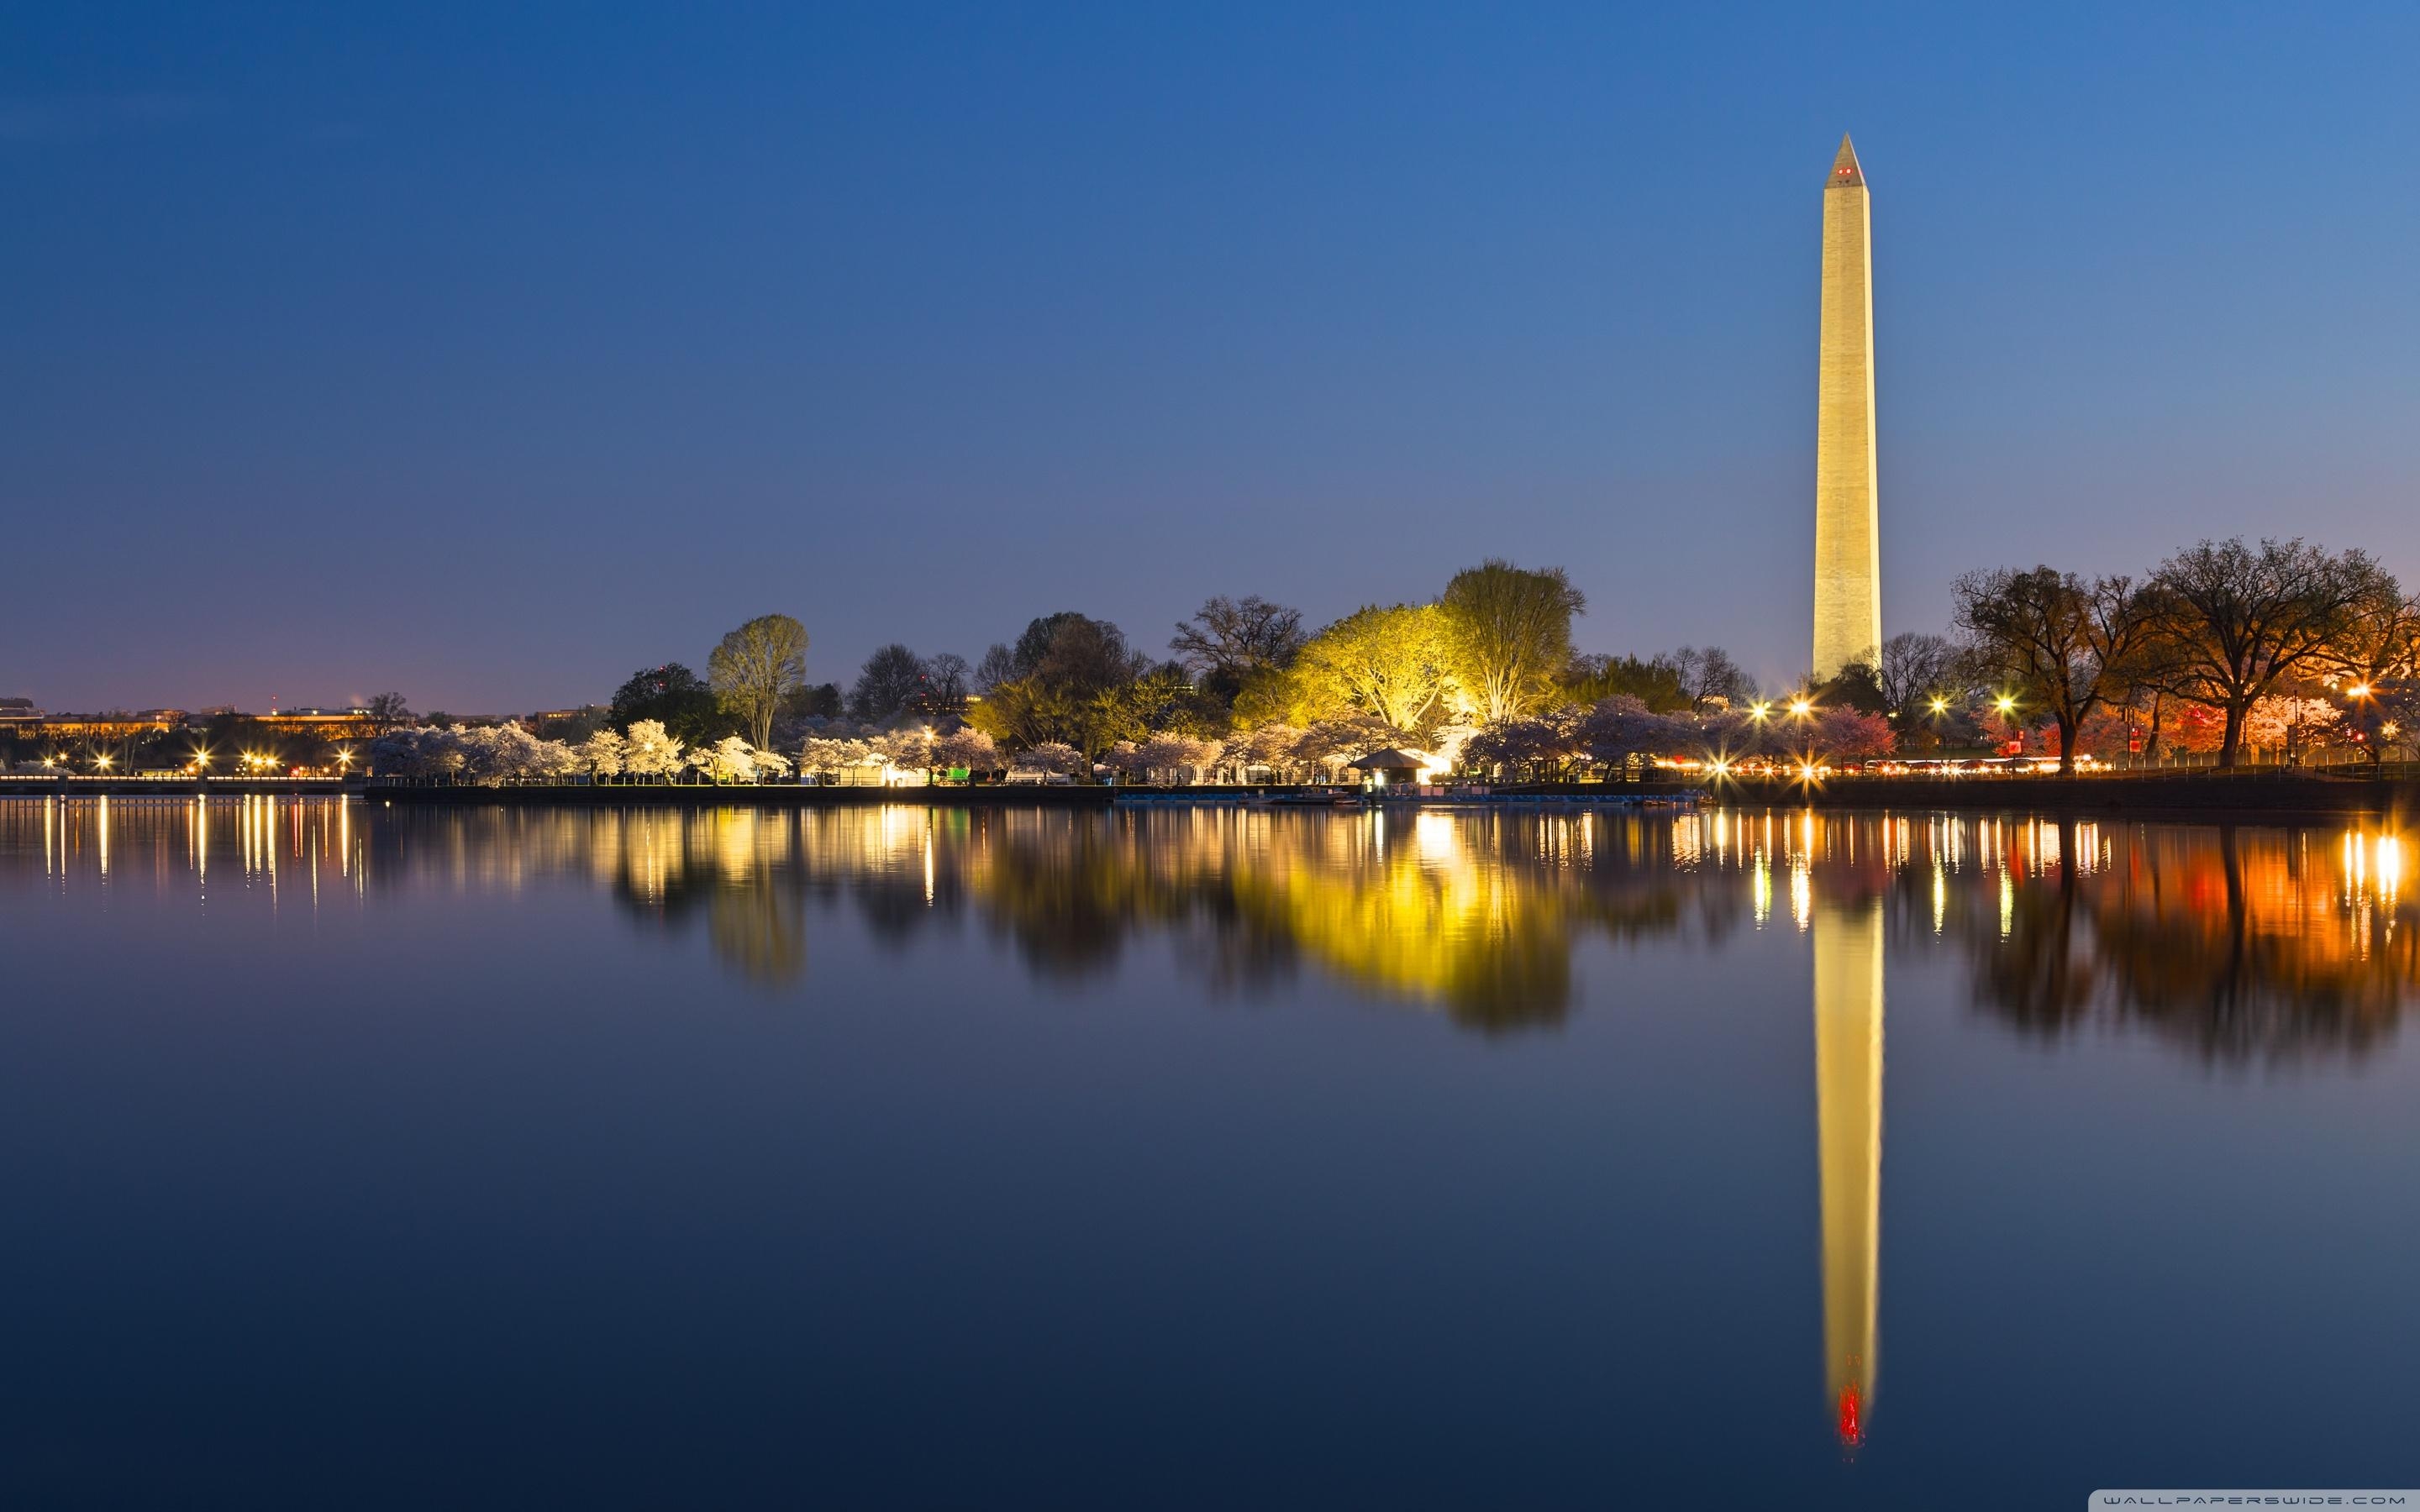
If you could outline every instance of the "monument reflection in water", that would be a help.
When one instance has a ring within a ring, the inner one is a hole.
[[[1871,1408],[1876,1364],[1884,1044],[1884,928],[1881,901],[1817,904],[1812,915],[1815,1044],[1827,1381],[1844,1445],[1861,1444]]]
[[[814,981],[817,917],[853,910],[871,937],[893,949],[970,926],[1047,983],[1105,975],[1143,943],[1169,944],[1181,969],[1216,992],[1257,995],[1309,972],[1495,1038],[1554,1030],[1582,1002],[1575,964],[1582,944],[1669,938],[1718,949],[1741,932],[1797,932],[1808,936],[1825,1388],[1842,1442],[1860,1445],[1872,1430],[1878,1353],[1885,949],[1958,964],[1976,1007],[2022,1038],[2053,1040],[2093,1029],[2138,1037],[2220,1067],[2365,1056],[2393,1034],[2420,978],[2401,838],[2368,825],[2228,827],[1976,817],[1721,810],[1666,816],[1492,812],[1349,813],[1210,809],[1080,813],[1042,810],[410,810],[321,800],[22,801],[0,805],[0,887],[145,890],[213,907],[369,911],[417,891],[513,896],[541,888],[592,887],[650,934],[702,937],[725,966],[766,994],[794,994]]]

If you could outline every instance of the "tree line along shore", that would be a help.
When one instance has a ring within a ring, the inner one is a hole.
[[[1455,574],[1433,600],[1367,606],[1312,630],[1298,610],[1255,596],[1210,598],[1154,657],[1112,624],[1071,609],[1041,616],[974,661],[892,643],[871,655],[848,687],[808,680],[808,631],[789,614],[759,615],[722,637],[700,675],[677,661],[636,671],[604,703],[513,720],[416,716],[398,693],[371,700],[347,739],[208,722],[116,745],[11,752],[10,770],[341,771],[479,783],[571,778],[624,782],[1120,780],[1163,783],[1337,781],[1376,753],[1415,764],[1421,778],[1560,783],[1669,764],[1732,775],[1823,773],[1959,756],[2037,756],[2070,775],[2089,758],[2107,765],[2351,763],[2375,769],[2420,756],[2420,603],[2368,555],[2288,541],[2224,540],[2182,549],[2139,579],[2040,567],[1973,572],[1955,582],[1953,623],[1941,633],[1902,632],[1831,678],[1767,693],[1718,647],[1638,656],[1578,654],[1572,627],[1587,605],[1564,571],[1492,560]]]

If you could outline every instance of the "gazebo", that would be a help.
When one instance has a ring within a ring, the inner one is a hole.
[[[1361,771],[1373,786],[1416,783],[1421,770],[1430,764],[1431,758],[1425,754],[1392,748],[1371,753],[1347,764],[1347,768]]]

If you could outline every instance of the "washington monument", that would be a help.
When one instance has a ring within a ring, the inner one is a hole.
[[[1875,659],[1882,642],[1879,579],[1878,501],[1875,447],[1869,191],[1852,144],[1844,135],[1824,192],[1821,310],[1812,671],[1818,684],[1833,679],[1849,662]]]

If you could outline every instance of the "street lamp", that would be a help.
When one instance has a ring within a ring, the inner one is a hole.
[[[1999,713],[2004,717],[2010,715],[2016,707],[2016,700],[2011,695],[2002,694],[1995,699],[1995,705]]]
[[[1946,714],[1947,702],[1945,697],[1935,696],[1931,699],[1930,703],[1931,713],[1937,717]]]
[[[2372,690],[2366,683],[2354,685],[2347,690],[2347,696],[2351,699],[2359,700],[2367,698]]]
[[[1805,718],[1811,713],[1813,706],[1810,700],[1804,698],[1792,699],[1790,707],[1790,712],[1794,717]]]
[[[1770,716],[1772,708],[1770,702],[1761,701],[1753,703],[1750,711],[1752,719],[1761,722]]]

